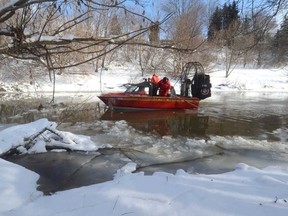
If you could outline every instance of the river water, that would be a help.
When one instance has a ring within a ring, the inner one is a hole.
[[[44,117],[61,123],[58,129],[91,136],[92,140],[99,145],[103,144],[111,147],[101,149],[97,152],[90,153],[70,152],[50,152],[43,154],[14,156],[6,159],[23,166],[40,174],[39,185],[38,189],[47,194],[53,192],[111,180],[118,170],[131,160],[137,164],[137,172],[143,171],[147,174],[151,174],[156,171],[164,171],[174,173],[180,168],[190,173],[220,173],[233,170],[237,163],[245,163],[260,168],[279,165],[287,167],[288,157],[288,93],[260,93],[238,92],[236,93],[214,93],[212,97],[201,102],[199,110],[191,112],[161,111],[132,112],[116,111],[106,111],[103,105],[95,98],[87,95],[73,96],[59,97],[59,104],[52,106],[47,105],[47,98],[33,99],[2,100],[0,114],[1,125],[0,130],[15,124],[30,122]]]

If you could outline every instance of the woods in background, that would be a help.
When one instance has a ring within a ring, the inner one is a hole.
[[[2,0],[0,4],[0,60],[3,64],[9,64],[10,59],[17,59],[28,65],[45,67],[50,75],[51,81],[55,80],[55,72],[61,74],[65,69],[84,64],[91,63],[96,71],[113,61],[122,62],[132,62],[140,65],[142,73],[164,71],[178,74],[186,61],[200,61],[206,66],[212,66],[220,63],[226,69],[226,78],[230,75],[235,65],[261,67],[287,65],[287,10],[288,6],[287,0],[264,0],[260,1],[246,0],[230,1],[204,0],[179,0],[145,1],[137,0],[131,1],[97,0],[42,0],[38,1],[24,0]]]

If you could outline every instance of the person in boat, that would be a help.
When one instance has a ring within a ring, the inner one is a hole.
[[[139,94],[147,94],[145,90],[145,87],[143,86],[139,86],[139,88],[137,92]]]
[[[150,80],[151,84],[152,82],[152,95],[155,96],[157,95],[158,88],[158,84],[160,80],[160,79],[157,74],[154,73],[151,79]]]
[[[163,96],[167,97],[170,89],[171,87],[171,85],[169,79],[166,77],[163,78],[163,79],[158,82],[159,91],[159,95],[162,96]]]

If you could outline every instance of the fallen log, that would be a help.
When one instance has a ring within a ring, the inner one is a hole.
[[[35,145],[39,136],[42,136],[44,140],[46,143],[50,143],[54,141],[62,142],[66,144],[71,144],[64,141],[65,140],[62,134],[60,133],[59,133],[51,128],[47,127],[46,127],[34,134],[29,137],[24,137],[23,142],[23,143],[11,148],[7,151],[0,154],[0,157],[3,158],[8,157],[14,155],[18,155],[28,151]],[[49,145],[48,147],[47,145],[45,146],[46,150],[62,149],[65,150],[72,150],[67,147],[57,145],[56,144],[54,148],[53,145]],[[44,136],[44,134],[47,130],[48,131],[53,134],[57,136],[56,137],[46,136]]]

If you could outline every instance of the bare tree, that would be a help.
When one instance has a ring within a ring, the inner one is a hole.
[[[135,38],[146,33],[150,29],[148,25],[133,29],[129,29],[121,34],[114,36],[107,36],[107,26],[102,20],[96,23],[96,28],[89,28],[95,24],[94,19],[97,13],[101,12],[101,16],[109,16],[108,12],[117,8],[121,10],[126,14],[130,14],[141,17],[143,19],[151,20],[141,14],[128,10],[125,4],[126,0],[118,1],[66,0],[14,0],[0,3],[4,4],[0,8],[0,57],[6,57],[8,56],[16,59],[31,60],[37,62],[47,68],[55,89],[55,71],[83,64],[100,58],[110,52],[112,52],[130,41],[132,43]],[[159,25],[163,23],[167,18],[159,22]]]
[[[267,49],[267,38],[269,38],[272,31],[276,26],[275,21],[276,23],[276,16],[278,19],[280,14],[287,13],[288,1],[286,0],[263,0],[261,1],[245,0],[240,1],[241,9],[241,13],[243,18],[243,22],[248,22],[246,28],[242,28],[242,35],[243,39],[247,38],[248,43],[243,40],[243,44],[245,49],[243,53],[244,53],[244,65],[246,64],[245,55],[248,55],[252,53],[256,53],[257,57],[256,58],[258,68],[262,65],[264,54],[264,50],[262,49]]]
[[[206,13],[205,2],[197,0],[188,1],[182,0],[168,0],[162,8],[167,12],[173,12],[174,14],[173,18],[169,22],[167,28],[167,34],[173,45],[182,49],[180,50],[174,50],[173,54],[174,58],[174,69],[175,73],[179,73],[181,70],[184,63],[191,60],[194,53],[200,54],[201,48],[205,40],[204,29],[206,22],[205,15]]]

